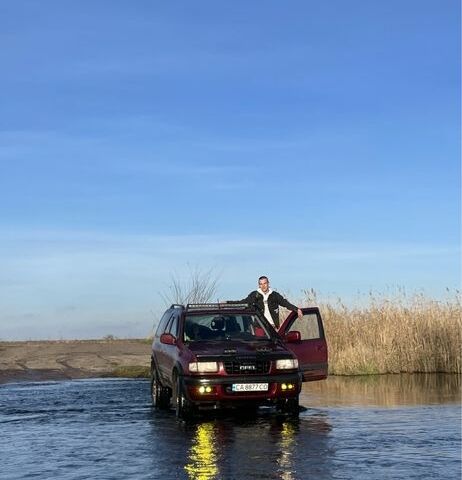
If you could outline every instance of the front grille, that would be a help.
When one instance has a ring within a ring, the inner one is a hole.
[[[227,374],[238,374],[242,375],[251,374],[265,374],[269,373],[270,367],[270,360],[257,360],[253,359],[251,360],[234,360],[224,361],[224,367]]]

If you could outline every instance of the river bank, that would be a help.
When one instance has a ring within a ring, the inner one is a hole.
[[[69,379],[92,378],[114,376],[126,376],[130,377],[145,376],[149,374],[150,359],[150,341],[142,339],[129,339],[117,340],[88,340],[32,341],[0,342],[0,383],[23,381],[35,381]]]

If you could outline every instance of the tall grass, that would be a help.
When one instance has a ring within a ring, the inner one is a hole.
[[[334,302],[317,302],[315,291],[306,291],[305,304],[318,304],[322,314],[329,347],[329,370],[331,374],[347,375],[380,373],[421,372],[434,372],[461,373],[461,295],[457,290],[449,301],[437,301],[418,294],[409,297],[403,291],[391,296],[370,293],[366,302],[361,306],[347,306],[340,299]]]

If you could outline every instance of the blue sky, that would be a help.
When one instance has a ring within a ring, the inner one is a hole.
[[[274,287],[298,302],[304,289],[315,288],[323,297],[340,296],[348,303],[371,289],[384,292],[400,287],[438,298],[460,286],[460,10],[458,1],[289,1],[223,2],[29,1],[14,0],[0,3],[1,70],[0,159],[0,338],[74,338],[147,335],[164,304],[159,292],[166,291],[172,274],[180,277],[191,268],[212,269],[219,274],[218,298],[241,298],[254,288],[258,275],[267,273]]]

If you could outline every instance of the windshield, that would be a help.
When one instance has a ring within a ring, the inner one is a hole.
[[[207,315],[187,315],[185,319],[183,339],[186,342],[209,340],[229,340],[233,339],[240,340],[267,340],[271,338],[268,329],[257,315],[241,314],[228,314],[224,315],[211,314]]]

